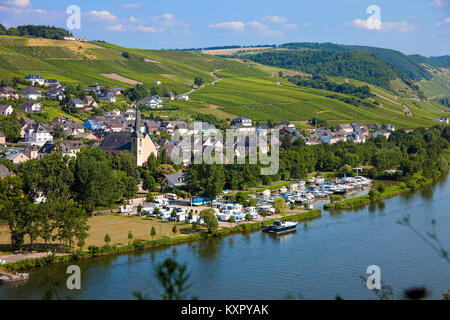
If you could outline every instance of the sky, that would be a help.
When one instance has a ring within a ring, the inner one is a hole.
[[[342,44],[367,45],[398,50],[406,54],[421,54],[427,56],[450,55],[450,0],[312,0],[229,0],[225,1],[207,0],[188,1],[184,0],[145,1],[105,0],[76,1],[72,0],[0,0],[0,23],[7,27],[29,24],[44,24],[67,28],[77,26],[78,20],[80,29],[70,29],[74,35],[83,36],[90,40],[102,40],[127,47],[155,49],[200,48],[212,46],[278,44],[290,42],[330,42]],[[74,5],[79,7],[80,15],[76,16],[76,10],[67,10]]]

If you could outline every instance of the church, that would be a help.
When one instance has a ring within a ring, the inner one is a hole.
[[[143,134],[140,129],[141,117],[138,109],[136,106],[136,118],[133,132],[112,132],[105,136],[99,147],[109,155],[113,155],[123,151],[130,151],[135,157],[137,166],[142,166],[146,163],[149,156],[153,153],[157,158],[157,149],[154,143],[148,134]]]

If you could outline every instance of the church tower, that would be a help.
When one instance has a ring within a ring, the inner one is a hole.
[[[133,133],[131,135],[131,152],[135,157],[137,166],[143,166],[146,162],[152,152],[157,158],[157,150],[155,145],[149,135],[142,134],[141,129],[141,118],[140,113],[136,105],[136,117],[134,129]]]
[[[144,137],[141,131],[141,120],[140,113],[138,109],[138,106],[136,106],[136,116],[134,130],[131,136],[131,150],[132,154],[136,157],[138,166],[140,166],[148,159],[143,159],[144,156],[143,151]]]

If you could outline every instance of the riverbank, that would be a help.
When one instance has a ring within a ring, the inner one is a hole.
[[[314,219],[321,216],[321,211],[316,209],[305,212],[285,216],[281,218],[265,220],[263,222],[253,223],[252,222],[240,224],[236,226],[228,228],[222,228],[212,232],[202,232],[189,235],[163,238],[145,241],[139,239],[135,239],[132,244],[120,246],[115,245],[111,246],[107,245],[101,247],[95,246],[90,246],[87,251],[78,251],[71,254],[57,256],[53,255],[40,258],[30,259],[25,259],[14,263],[10,263],[3,266],[7,269],[17,271],[21,271],[36,267],[46,266],[58,263],[67,262],[73,260],[85,259],[97,257],[131,252],[153,248],[162,247],[181,244],[215,237],[219,237],[241,232],[260,230],[266,226],[272,224],[274,220],[289,221],[304,221]]]
[[[323,205],[323,208],[327,210],[331,210],[350,209],[360,207],[386,199],[394,197],[404,193],[416,190],[432,183],[434,179],[427,179],[420,177],[416,180],[417,184],[413,187],[408,187],[404,182],[394,185],[385,187],[385,191],[381,193],[377,191],[375,198],[371,199],[369,194],[364,195],[357,197],[352,198],[333,203],[328,203]]]

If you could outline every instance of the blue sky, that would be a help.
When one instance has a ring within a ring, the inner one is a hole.
[[[24,24],[44,24],[66,27],[66,21],[69,16],[66,12],[68,5],[78,5],[81,10],[81,30],[70,30],[77,35],[84,36],[90,40],[103,40],[128,47],[157,49],[164,48],[184,48],[231,45],[279,44],[289,42],[330,42],[344,44],[368,45],[396,49],[408,54],[416,53],[428,56],[450,54],[450,0],[397,0],[393,1],[369,0],[317,0],[313,1],[293,0],[229,0],[225,1],[205,0],[188,1],[184,0],[145,1],[105,0],[92,1],[8,0],[0,0],[0,23],[8,27]],[[372,15],[367,13],[367,8],[375,4],[380,10],[379,29],[371,29],[366,20]]]

